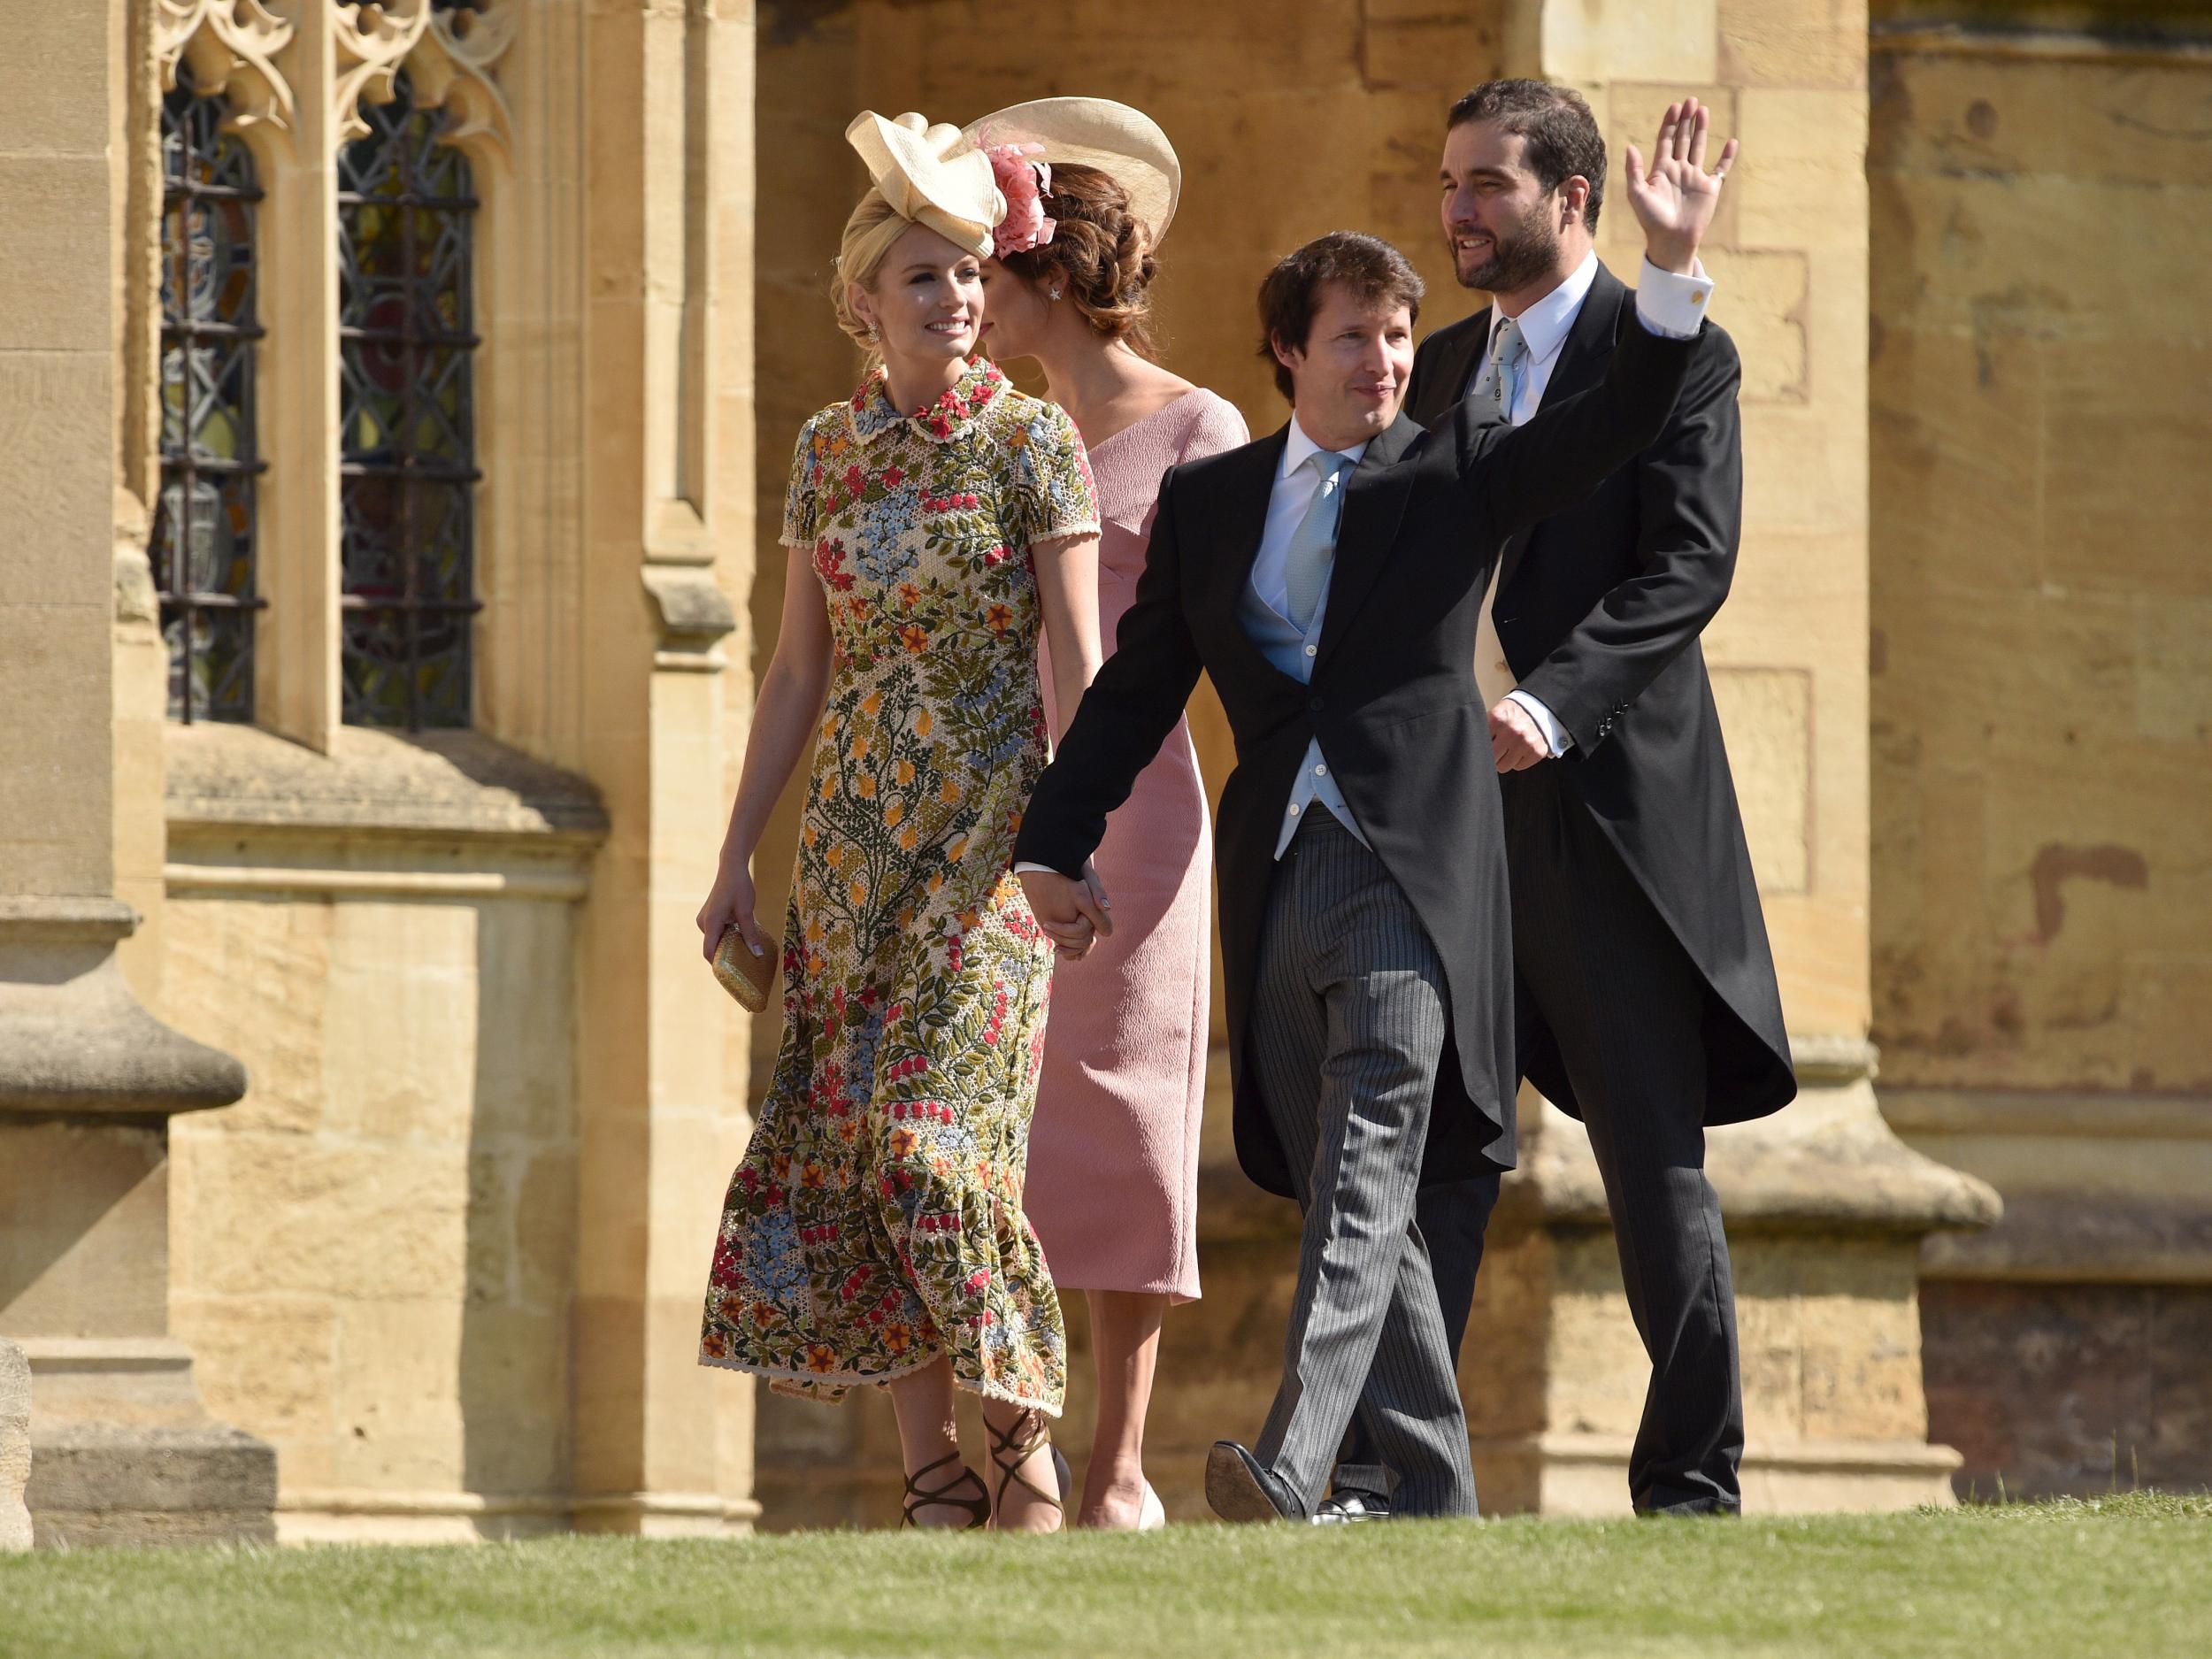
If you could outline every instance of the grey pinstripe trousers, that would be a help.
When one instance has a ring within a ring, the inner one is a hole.
[[[1394,1507],[1404,1515],[1474,1515],[1477,1502],[1465,1422],[1426,1248],[1415,1220],[1417,1187],[1448,1022],[1444,970],[1409,902],[1373,853],[1319,805],[1310,811],[1274,875],[1262,941],[1251,1022],[1251,1058],[1260,1091],[1284,1148],[1305,1217],[1283,1379],[1254,1452],[1312,1513],[1355,1409],[1359,1408],[1380,1454],[1400,1475]]]

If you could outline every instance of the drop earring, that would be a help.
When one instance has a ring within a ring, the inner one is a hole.
[[[880,342],[879,333],[877,326],[871,322],[867,329],[867,338],[872,346],[879,345]]]

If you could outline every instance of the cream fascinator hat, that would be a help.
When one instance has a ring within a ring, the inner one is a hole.
[[[901,219],[928,227],[956,244],[987,258],[994,252],[993,231],[1007,215],[1007,202],[997,183],[992,161],[970,136],[948,123],[931,124],[918,113],[908,112],[892,120],[864,111],[848,126],[845,135],[867,168],[874,186]]]
[[[1133,214],[1145,224],[1156,246],[1163,240],[1178,206],[1181,173],[1179,159],[1162,128],[1142,111],[1110,99],[1070,96],[1040,99],[1002,109],[969,125],[964,133],[972,142],[991,150],[1015,146],[1048,165],[1075,164],[1094,167],[1110,175],[1129,196]]]

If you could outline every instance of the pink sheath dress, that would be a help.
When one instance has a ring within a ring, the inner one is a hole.
[[[1199,1142],[1210,1021],[1210,832],[1206,798],[1187,723],[1179,724],[1112,818],[1094,861],[1113,903],[1115,931],[1080,962],[1056,964],[1023,1202],[1059,1288],[1164,1294],[1178,1303],[1199,1297],[1195,1215]],[[1102,442],[1089,451],[1101,506],[1100,626],[1108,655],[1144,565],[1160,479],[1171,465],[1246,444],[1246,423],[1229,402],[1201,388]],[[1048,709],[1057,729],[1048,653],[1040,665]]]

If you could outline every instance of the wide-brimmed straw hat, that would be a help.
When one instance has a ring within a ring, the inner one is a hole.
[[[968,125],[964,134],[979,144],[1034,143],[1041,148],[1041,159],[1051,165],[1077,164],[1094,167],[1110,175],[1129,196],[1133,214],[1145,224],[1156,246],[1164,237],[1178,205],[1181,175],[1179,162],[1164,131],[1148,117],[1131,106],[1102,98],[1071,96],[1039,99],[999,110]]]
[[[867,168],[874,186],[901,218],[929,227],[959,246],[987,258],[993,253],[993,230],[1005,216],[1007,202],[998,188],[991,161],[968,134],[947,123],[930,124],[920,113],[906,112],[893,120],[864,110],[848,127],[845,135]]]

